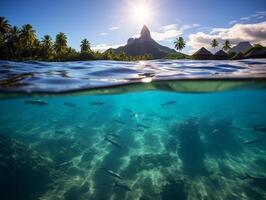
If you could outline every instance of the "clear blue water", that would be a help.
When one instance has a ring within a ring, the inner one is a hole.
[[[160,199],[164,200],[181,199],[227,200],[236,199],[266,199],[266,119],[265,60],[246,60],[241,62],[211,61],[202,62],[190,61],[158,61],[146,62],[144,69],[136,69],[141,63],[119,63],[116,70],[117,62],[52,63],[27,62],[22,63],[2,62],[0,77],[1,92],[0,105],[0,188],[3,199],[82,199],[103,200],[107,199],[124,200],[139,200]],[[127,78],[135,74],[151,73],[145,75],[149,83],[143,83],[143,78],[134,82],[138,84],[124,84],[133,82]],[[68,76],[56,75],[57,67],[62,71],[65,65]],[[55,92],[85,89],[87,91],[59,94]],[[32,76],[23,78],[21,71],[31,72]],[[22,93],[31,91],[51,93]],[[71,70],[71,65],[82,68]],[[117,83],[124,86],[110,87]],[[224,81],[222,77],[232,77]],[[187,75],[177,75],[182,72]],[[124,67],[124,74],[120,71]],[[100,87],[96,91],[93,87]],[[198,80],[190,82],[194,78]],[[78,85],[74,80],[78,80]]]

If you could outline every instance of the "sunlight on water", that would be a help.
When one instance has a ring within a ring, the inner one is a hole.
[[[20,62],[0,61],[0,91],[37,92],[61,92],[81,90],[131,84],[132,83],[153,82],[165,80],[196,79],[226,79],[230,78],[234,79],[245,78],[266,78],[266,59],[249,59],[251,60],[231,61],[204,61],[182,60],[165,60],[143,61],[128,62],[114,61],[56,62],[46,62],[30,61]]]

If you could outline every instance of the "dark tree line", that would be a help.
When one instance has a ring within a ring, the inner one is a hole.
[[[8,21],[5,17],[0,17],[0,60],[33,60],[56,61],[79,60],[96,60],[100,59],[113,60],[143,60],[152,59],[151,55],[137,56],[128,56],[123,52],[116,55],[112,49],[103,53],[97,51],[93,51],[90,44],[89,40],[85,39],[82,40],[80,46],[80,52],[68,46],[67,38],[66,34],[61,32],[57,34],[55,40],[49,35],[45,35],[39,40],[36,35],[36,30],[33,29],[32,25],[26,24],[21,27],[11,26]]]

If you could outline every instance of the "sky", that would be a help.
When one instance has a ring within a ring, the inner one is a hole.
[[[174,48],[174,39],[180,36],[184,37],[186,44],[185,53],[192,53],[202,46],[211,49],[209,44],[212,39],[217,39],[221,46],[225,39],[229,39],[231,43],[235,44],[241,41],[250,41],[252,44],[259,43],[266,45],[266,0],[225,0],[221,1],[213,0],[44,0],[0,0],[0,16],[6,17],[10,24],[20,26],[30,23],[37,32],[37,36],[41,39],[44,35],[49,34],[54,38],[58,32],[64,32],[68,38],[68,45],[78,50],[80,49],[80,41],[85,38],[89,40],[93,49],[102,51],[111,47],[116,47],[126,44],[128,38],[133,37],[138,37],[142,26],[146,24],[150,30],[153,38],[161,44],[169,47]]]

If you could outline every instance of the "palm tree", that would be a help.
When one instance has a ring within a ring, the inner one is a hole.
[[[58,57],[62,57],[64,53],[65,54],[67,51],[67,36],[63,33],[61,32],[57,34],[56,37],[55,46],[55,50],[57,54]]]
[[[9,23],[8,24],[8,20],[4,17],[0,17],[0,33],[1,41],[1,45],[0,47],[3,48],[4,53],[6,57],[6,59],[8,59],[7,50],[6,44],[5,43],[11,27]]]
[[[15,26],[11,28],[10,33],[8,39],[8,46],[12,52],[12,55],[13,53],[15,57],[20,57],[20,38],[21,30],[16,26]],[[15,51],[15,55],[14,53]]]
[[[11,25],[9,24],[7,19],[4,17],[0,17],[0,32],[2,35],[6,35],[10,30],[11,29]]]
[[[36,45],[36,40],[37,40],[36,36],[36,32],[30,24],[27,24],[22,26],[21,35],[21,39],[23,44],[29,52],[30,54],[31,59],[32,57],[32,50],[34,46],[35,43]]]
[[[184,40],[183,37],[176,38],[176,41],[174,42],[176,50],[179,51],[180,51],[184,48],[185,48],[186,45]]]
[[[216,53],[216,47],[219,45],[217,40],[215,39],[214,38],[211,42],[211,47],[214,48],[214,49]]]
[[[81,46],[80,44],[81,49],[81,53],[85,53],[90,51],[90,43],[87,39],[83,39],[81,42]]]
[[[223,50],[228,51],[230,48],[231,50],[231,45],[229,40],[225,40],[225,41],[222,48]]]
[[[109,60],[114,60],[116,56],[116,55],[113,49],[108,50],[105,54],[106,54],[106,59]]]
[[[44,36],[41,41],[41,57],[45,59],[51,59],[52,56],[54,52],[53,53],[54,48],[53,50],[54,45],[52,39],[53,38],[49,35],[44,35]]]

